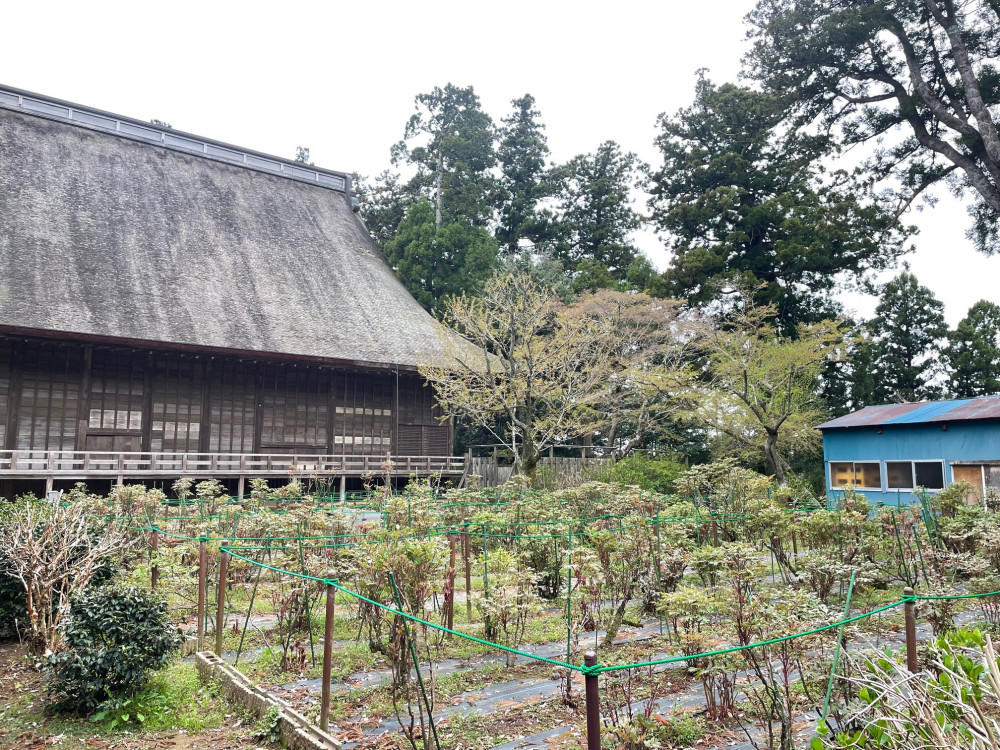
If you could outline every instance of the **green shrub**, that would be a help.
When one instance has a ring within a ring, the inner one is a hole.
[[[26,631],[28,618],[25,591],[21,582],[4,571],[5,567],[4,560],[0,558],[0,641],[16,638],[18,633],[18,628]]]
[[[680,747],[685,748],[694,746],[706,734],[706,727],[704,721],[697,716],[689,715],[683,715],[668,720],[659,727],[656,733],[657,739],[669,747]]]
[[[646,490],[660,494],[669,494],[674,492],[676,479],[686,470],[683,465],[670,458],[651,458],[644,454],[632,454],[602,469],[594,479],[602,482],[634,485]]]
[[[139,587],[105,587],[85,590],[72,598],[69,615],[63,625],[66,649],[52,656],[47,663],[49,692],[59,696],[63,704],[78,709],[92,710],[104,701],[132,696],[147,683],[151,672],[165,666],[183,641],[180,633],[168,620],[165,601],[155,593]]]

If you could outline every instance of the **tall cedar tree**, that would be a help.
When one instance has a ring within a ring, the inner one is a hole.
[[[875,153],[868,166],[876,176],[895,175],[902,187],[892,201],[899,212],[929,186],[948,178],[948,183],[958,194],[970,189],[975,201],[969,210],[974,220],[970,233],[982,251],[990,254],[1000,249],[1000,133],[997,129],[995,107],[1000,101],[1000,74],[994,61],[1000,54],[1000,3],[937,0],[760,0],[748,17],[754,44],[745,68],[767,88],[786,99],[803,124],[818,121],[825,128],[838,125],[848,144],[871,143]]]
[[[615,141],[606,141],[592,154],[579,155],[555,171],[560,185],[561,241],[556,245],[556,255],[570,272],[606,274],[607,280],[598,286],[626,280],[629,268],[640,254],[629,235],[642,226],[643,218],[632,206],[631,193],[645,186],[644,165],[633,152],[624,152]]]
[[[875,354],[868,323],[845,321],[841,356],[825,363],[820,378],[820,394],[831,417],[839,417],[875,403],[877,375],[875,371]]]
[[[664,167],[653,174],[650,205],[656,228],[669,236],[673,259],[664,277],[669,292],[697,304],[710,303],[724,286],[756,287],[755,304],[775,306],[779,330],[791,335],[798,324],[835,316],[839,307],[833,297],[840,281],[863,279],[870,271],[889,267],[902,250],[905,233],[893,216],[861,198],[867,187],[853,175],[842,172],[824,173],[821,158],[830,152],[831,142],[825,137],[807,137],[784,132],[785,107],[779,98],[730,84],[716,85],[703,76],[698,79],[694,104],[671,117],[660,115],[661,134],[655,140],[664,158]]]
[[[449,295],[477,294],[496,268],[498,255],[495,239],[485,228],[473,225],[460,218],[450,219],[438,227],[435,218],[435,209],[429,201],[421,200],[409,207],[406,216],[384,248],[387,259],[412,295],[429,311],[437,310],[442,298]]]
[[[377,245],[383,249],[395,235],[399,226],[405,218],[408,208],[419,200],[419,191],[415,185],[403,181],[399,174],[386,170],[376,176],[370,185],[367,179],[356,175],[354,181],[355,189],[360,205],[360,212],[367,228]]]
[[[951,391],[955,397],[969,398],[1000,393],[1000,306],[982,299],[970,308],[967,315],[948,336],[949,341],[944,353],[951,370]]]
[[[519,254],[522,240],[535,249],[549,242],[554,235],[553,214],[542,206],[542,202],[554,195],[555,189],[547,168],[546,161],[550,153],[539,112],[535,107],[535,100],[529,93],[512,101],[513,113],[503,120],[499,133],[498,159],[500,168],[497,200],[498,214],[496,237],[505,256],[512,259]]]
[[[874,368],[878,376],[872,398],[872,403],[910,402],[937,397],[941,390],[932,382],[939,371],[940,351],[939,341],[948,333],[943,316],[943,305],[928,288],[920,285],[915,275],[907,269],[881,288],[881,300],[876,308],[876,315],[870,322],[874,356]]]
[[[436,87],[429,93],[415,96],[415,112],[407,123],[403,139],[392,148],[393,164],[404,161],[418,168],[413,183],[433,201],[436,227],[440,229],[444,223],[461,219],[475,226],[484,226],[492,216],[488,198],[495,189],[490,171],[496,163],[494,123],[488,114],[481,109],[480,102],[472,87],[458,87],[448,83],[444,89]]]

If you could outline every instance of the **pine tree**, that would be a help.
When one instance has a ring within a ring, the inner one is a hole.
[[[967,315],[948,336],[949,340],[944,356],[952,371],[951,380],[951,390],[954,395],[961,398],[969,398],[1000,393],[1000,306],[982,299],[970,308]]]
[[[940,396],[940,389],[933,381],[940,371],[940,341],[948,334],[943,315],[943,305],[927,287],[920,285],[915,275],[904,265],[904,271],[881,288],[881,300],[876,309],[876,316],[869,324],[873,340],[874,359],[873,368],[877,374],[873,399],[874,403],[909,402]]]
[[[386,244],[384,249],[387,259],[411,294],[429,311],[437,310],[442,298],[449,295],[477,294],[496,267],[498,256],[496,242],[487,230],[459,219],[451,220],[438,227],[435,220],[435,209],[429,201],[421,200],[411,206],[392,238]]]
[[[798,324],[836,316],[840,311],[834,295],[845,279],[862,280],[870,271],[888,268],[901,251],[907,233],[892,214],[873,206],[866,196],[868,185],[854,174],[823,172],[824,158],[834,147],[828,138],[789,133],[786,111],[778,97],[731,84],[716,85],[702,75],[696,84],[695,102],[672,117],[660,115],[661,132],[655,141],[664,159],[663,167],[653,173],[650,206],[654,223],[670,239],[671,262],[663,277],[670,292],[697,305],[715,302],[720,289],[735,285],[756,288],[755,303],[775,305],[777,326],[783,333],[792,334]]]
[[[645,185],[644,165],[634,153],[626,152],[614,141],[606,141],[592,154],[579,155],[557,169],[556,174],[560,180],[561,240],[556,248],[556,254],[570,271],[576,273],[585,260],[584,269],[590,277],[606,273],[611,280],[624,281],[631,265],[640,253],[631,240],[631,234],[642,226],[642,217],[632,206],[631,193]]]
[[[553,213],[542,206],[542,202],[554,194],[555,188],[546,165],[549,149],[534,98],[528,93],[512,101],[513,113],[504,119],[499,134],[498,160],[500,168],[497,203],[498,217],[496,236],[506,258],[517,257],[523,240],[536,249],[551,239],[554,233]]]
[[[450,83],[443,88],[435,87],[430,93],[418,95],[415,99],[416,113],[412,115],[406,126],[403,139],[392,148],[393,164],[403,161],[417,167],[418,173],[410,183],[434,203],[436,228],[440,229],[447,221],[464,220],[475,226],[484,226],[492,216],[488,198],[495,189],[490,171],[496,163],[494,124],[489,115],[481,109],[479,98],[471,87],[458,87]]]

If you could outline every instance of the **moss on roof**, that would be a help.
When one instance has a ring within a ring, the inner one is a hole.
[[[343,193],[66,122],[0,107],[0,326],[79,335],[410,367],[447,357],[439,324],[410,296],[381,255]]]

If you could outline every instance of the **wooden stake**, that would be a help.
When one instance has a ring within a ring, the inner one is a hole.
[[[216,641],[215,651],[217,656],[221,659],[223,644],[225,613],[225,599],[228,580],[228,569],[229,553],[224,549],[220,548],[219,581],[217,591],[217,611],[215,631]],[[228,541],[223,541],[222,546],[228,545]]]
[[[334,580],[332,573],[328,573],[328,581],[326,585],[326,605],[325,618],[321,705],[321,716],[320,723],[322,731],[329,731],[329,720],[331,693],[332,659],[333,643],[333,630],[335,614],[335,603],[336,589],[330,581]]]
[[[918,669],[917,646],[915,616],[915,603],[912,598],[915,592],[912,587],[904,587],[903,592],[904,598],[908,598],[904,605],[905,634],[907,661],[907,668],[912,673],[916,673]]]
[[[151,567],[151,589],[156,590],[159,578],[159,569],[156,560],[158,553],[159,532],[155,528],[151,533],[151,551],[154,561]]]
[[[205,628],[206,586],[207,562],[206,539],[202,538],[199,544],[199,559],[198,592],[197,646],[199,651],[204,650]]]

